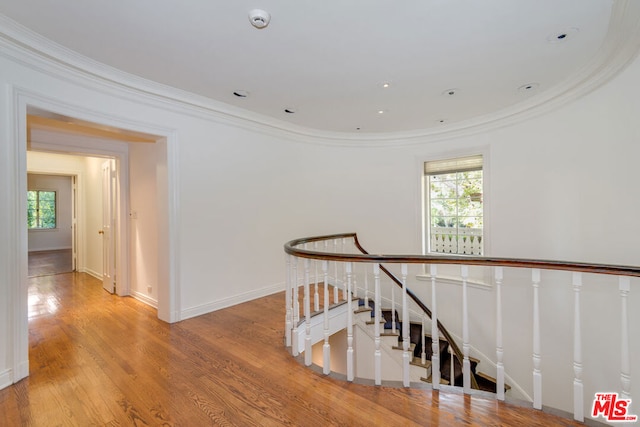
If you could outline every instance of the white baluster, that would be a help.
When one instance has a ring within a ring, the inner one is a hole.
[[[408,271],[408,264],[401,264],[402,290],[402,321],[403,349],[403,384],[406,388],[410,386],[410,377],[409,373],[410,367],[410,361],[411,359],[409,350],[410,344],[409,329],[410,327],[409,312],[407,294],[407,287],[406,283]]]
[[[381,385],[381,341],[380,332],[381,312],[380,303],[381,305],[380,284],[380,265],[377,263],[373,264],[374,282],[374,323],[375,345],[374,359],[375,385]]]
[[[308,282],[308,263],[306,258],[303,261],[303,273],[302,271],[303,279],[302,289],[303,293],[303,301],[302,314],[306,321],[306,308],[310,301],[310,296],[307,290]],[[303,249],[307,250],[307,245],[306,242],[303,246]]]
[[[574,304],[574,339],[573,344],[574,360],[573,364],[574,372],[573,392],[574,402],[574,419],[581,422],[584,422],[584,397],[582,377],[582,373],[581,338],[580,293],[582,285],[582,274],[574,271],[573,276]]]
[[[426,340],[425,336],[426,332],[426,315],[424,312],[422,315],[421,336],[421,350],[422,348],[421,357],[421,361],[422,365],[426,365]]]
[[[433,389],[439,389],[440,385],[439,338],[437,309],[436,286],[437,267],[434,263],[430,265],[430,270],[432,302],[431,330],[432,342],[432,355],[431,359],[432,375],[432,385]]]
[[[347,300],[347,295],[350,293],[347,288],[346,278],[347,274],[346,269],[346,265],[345,263],[341,263],[342,267],[342,281],[343,285],[342,292],[343,299]],[[344,253],[345,252],[344,247],[345,249],[345,240],[344,238],[339,240],[341,245],[340,249],[340,253]]]
[[[502,309],[502,302],[501,291],[503,276],[503,267],[496,267],[495,270],[496,298],[496,358],[497,362],[496,389],[497,399],[504,401],[505,397],[504,384],[503,345]]]
[[[354,361],[353,338],[353,314],[351,293],[352,279],[352,263],[349,262],[345,264],[347,279],[347,292],[346,296],[347,300],[347,381],[354,381]]]
[[[395,302],[395,284],[392,284],[391,289],[391,307],[392,333],[394,334],[396,333],[396,329]]]
[[[298,281],[297,267],[298,263],[298,258],[294,257],[292,262],[293,274],[293,319],[292,342],[292,356],[299,356],[299,345],[298,326],[300,318],[299,308]]]
[[[328,275],[328,261],[324,260],[322,262],[322,266],[324,285],[323,317],[324,323],[324,334],[323,357],[323,373],[327,376],[330,372],[330,347],[329,340],[330,336],[329,325],[329,307],[330,303],[329,298]]]
[[[315,278],[314,299],[314,311],[317,312],[319,311],[319,290],[318,269],[318,262],[319,261],[315,260],[313,261],[315,273]],[[317,250],[317,242],[314,242],[314,250],[318,251]]]
[[[334,261],[334,304],[337,304],[339,300],[338,281],[338,263]],[[338,253],[337,243],[337,239],[333,239],[334,247],[334,253]]]
[[[454,386],[455,384],[455,360],[453,348],[449,344],[448,350],[450,358],[450,385]]]
[[[291,345],[292,323],[292,295],[291,272],[291,255],[286,253],[286,288],[285,295],[286,303],[285,326],[285,345],[290,348]]]
[[[542,409],[542,379],[541,370],[540,335],[539,297],[540,275],[540,269],[532,269],[533,303],[533,409]]]
[[[621,383],[621,398],[626,399],[631,399],[631,377],[630,370],[629,347],[629,330],[628,309],[627,305],[628,295],[630,291],[630,277],[619,277],[619,288],[621,300],[621,371],[620,375]]]
[[[469,355],[470,344],[469,343],[468,298],[467,292],[468,270],[468,266],[461,266],[462,286],[462,290],[463,294],[462,298],[463,310],[463,365],[463,388],[465,393],[470,393],[471,389],[471,375]]]
[[[311,306],[310,283],[310,260],[306,258],[304,260],[304,295],[305,334],[305,365],[309,367],[312,363],[312,354],[311,331]]]
[[[364,288],[365,286],[364,295],[364,307],[369,307],[369,293],[370,295],[368,280],[368,268],[367,270],[368,265],[364,263]]]

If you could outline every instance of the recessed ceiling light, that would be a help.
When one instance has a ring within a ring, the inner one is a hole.
[[[382,87],[385,88],[389,88],[390,86],[391,85],[387,82],[383,83]]]
[[[560,43],[565,42],[570,39],[578,33],[579,29],[575,27],[571,27],[564,30],[553,33],[546,37],[549,43]]]
[[[248,92],[244,90],[237,90],[239,91],[234,91],[233,94],[234,95],[237,97],[241,98],[245,98],[249,96],[249,92]]]
[[[459,89],[453,88],[449,89],[448,89],[442,92],[442,95],[447,96],[453,96],[457,94],[458,90]]]
[[[446,122],[446,119],[440,119],[436,121],[438,122],[436,123],[443,124]]]
[[[379,114],[383,114],[386,112],[383,110],[378,110],[377,113]]]
[[[539,85],[538,83],[528,83],[519,87],[518,90],[521,92],[534,92],[538,89]]]

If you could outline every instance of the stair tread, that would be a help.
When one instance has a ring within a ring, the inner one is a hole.
[[[432,376],[430,375],[429,377],[425,378],[426,377],[421,377],[420,380],[428,383],[432,383]],[[451,384],[445,379],[441,377],[440,380],[440,384],[443,385],[447,385]]]
[[[412,361],[410,361],[410,364],[416,366],[427,368],[427,369],[431,367],[431,361],[427,359],[423,365],[422,361],[420,357],[414,357]]]
[[[479,377],[483,378],[495,384],[496,384],[497,380],[494,378],[482,372],[476,372],[476,376]],[[505,383],[504,386],[506,391],[511,389],[511,386]]]

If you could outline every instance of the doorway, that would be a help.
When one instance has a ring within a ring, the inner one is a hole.
[[[11,173],[11,187],[9,201],[17,207],[8,217],[14,232],[10,237],[9,244],[12,254],[7,275],[9,282],[16,284],[9,294],[12,301],[9,315],[10,345],[13,349],[11,378],[13,383],[28,376],[29,369],[27,269],[28,255],[26,220],[27,149],[72,154],[78,154],[114,157],[121,171],[120,187],[123,192],[117,214],[125,237],[121,239],[115,257],[128,262],[130,238],[128,224],[129,216],[128,193],[128,146],[134,143],[125,141],[128,136],[153,136],[153,145],[156,151],[155,168],[158,172],[153,185],[157,190],[157,203],[155,214],[158,223],[157,233],[158,318],[168,322],[179,321],[179,289],[177,284],[179,260],[176,251],[172,249],[177,247],[177,205],[177,145],[175,131],[159,125],[155,126],[110,114],[92,111],[14,87],[13,94],[15,101],[9,111],[13,119],[10,150],[16,161]],[[39,146],[29,122],[32,115],[43,126],[51,125],[53,137]],[[61,129],[82,129],[91,128],[92,123],[97,131],[92,138],[83,138],[73,131],[65,132]],[[126,262],[120,262],[121,271],[116,271],[116,279],[129,280]],[[107,131],[112,138],[97,135],[101,131]],[[55,124],[49,121],[58,118]],[[122,129],[136,129],[128,132]],[[83,241],[79,234],[78,241]]]
[[[27,181],[27,218],[28,240],[28,276],[32,277],[57,274],[70,272],[75,270],[75,250],[74,237],[76,229],[75,189],[76,177],[72,175],[58,174],[50,174],[29,170]]]

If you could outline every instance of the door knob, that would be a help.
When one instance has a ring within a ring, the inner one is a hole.
[[[99,230],[98,233],[99,234],[104,234],[104,231],[103,230]]]

